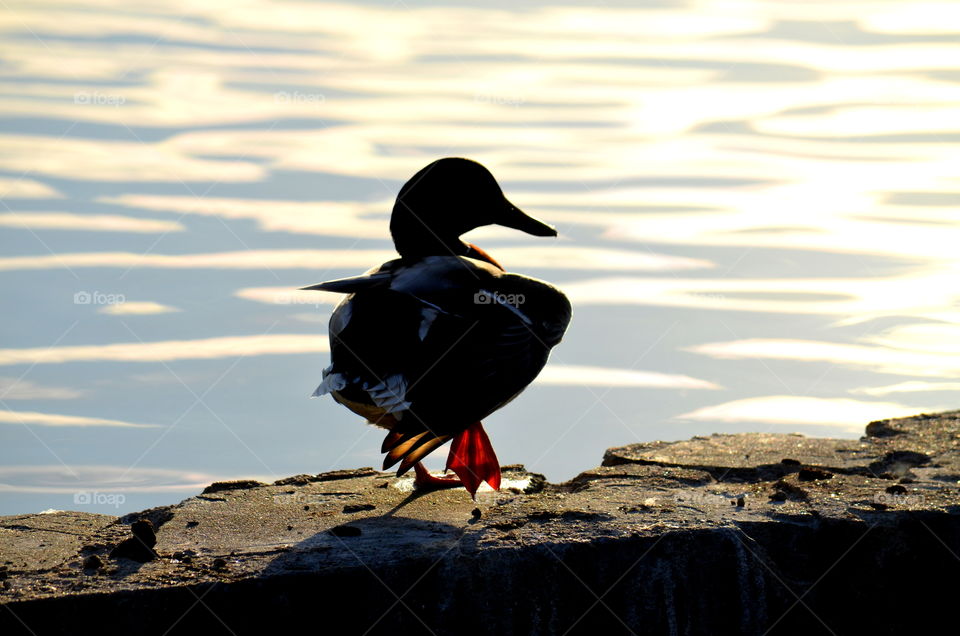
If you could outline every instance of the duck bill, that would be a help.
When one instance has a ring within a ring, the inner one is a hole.
[[[549,237],[557,237],[557,230],[552,226],[547,224],[540,220],[525,213],[505,199],[506,206],[503,213],[495,222],[496,224],[525,232],[534,236]]]

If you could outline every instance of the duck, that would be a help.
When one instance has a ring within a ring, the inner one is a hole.
[[[572,311],[568,297],[548,282],[510,272],[483,249],[461,239],[462,234],[481,226],[499,225],[540,237],[557,237],[556,229],[511,204],[490,171],[479,162],[457,156],[435,160],[417,172],[399,190],[390,219],[390,234],[399,257],[357,276],[328,281],[300,288],[344,294],[329,318],[330,363],[312,397],[327,395],[371,424],[387,431],[381,449],[384,471],[396,466],[398,478],[413,468],[417,490],[464,486],[474,500],[482,482],[499,491],[501,480],[500,464],[481,421],[513,400],[537,377],[568,327]],[[445,470],[457,477],[433,477],[421,463],[425,456],[451,441]]]

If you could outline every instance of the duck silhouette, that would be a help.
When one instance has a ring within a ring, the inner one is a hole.
[[[399,463],[398,477],[414,467],[417,488],[465,487],[473,497],[482,481],[499,490],[501,468],[481,421],[519,395],[537,376],[546,363],[551,349],[559,343],[571,318],[571,306],[565,295],[549,283],[509,272],[482,249],[459,239],[464,232],[493,223],[538,236],[557,236],[556,229],[522,212],[507,199],[491,173],[482,164],[463,158],[442,158],[421,169],[399,190],[389,226],[399,256],[359,276],[325,282],[303,288],[346,294],[331,315],[329,326],[331,362],[313,396],[328,394],[370,423],[389,431],[382,445],[384,471]],[[432,477],[420,462],[424,457],[452,439],[446,466],[458,479]]]

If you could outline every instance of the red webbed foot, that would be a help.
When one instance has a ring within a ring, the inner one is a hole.
[[[480,422],[476,422],[454,438],[448,457],[446,468],[456,473],[463,485],[474,499],[480,484],[485,481],[495,490],[499,490],[501,479],[500,465],[489,439]]]
[[[430,490],[459,487],[463,485],[460,479],[454,478],[441,478],[431,475],[421,463],[417,462],[414,466],[415,474],[414,486],[419,490]]]

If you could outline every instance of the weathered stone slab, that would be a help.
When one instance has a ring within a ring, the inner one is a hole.
[[[270,484],[248,481],[218,483],[179,504],[117,518],[77,513],[9,516],[0,520],[1,633],[76,633],[70,616],[109,616],[96,630],[120,633],[265,633],[298,628],[305,616],[333,633],[528,634],[579,633],[852,633],[915,630],[950,606],[951,588],[893,583],[917,580],[951,580],[960,565],[960,506],[957,413],[872,423],[861,440],[832,440],[768,434],[713,435],[680,442],[657,442],[610,449],[603,464],[563,484],[550,484],[516,466],[504,468],[504,488],[498,493],[480,491],[475,502],[461,489],[413,493],[410,480],[367,469],[291,477]],[[116,556],[115,546],[131,539],[131,524],[140,519],[140,536],[155,537],[155,557],[142,562]],[[909,616],[888,608],[910,607]]]

